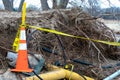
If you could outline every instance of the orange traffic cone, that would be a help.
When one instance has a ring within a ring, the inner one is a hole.
[[[27,48],[26,40],[26,36],[25,32],[26,34],[25,29],[26,28],[22,27],[20,29],[20,41],[18,53],[18,56],[16,64],[16,68],[11,70],[11,71],[20,72],[32,72],[33,70],[34,69],[29,69],[28,61]]]

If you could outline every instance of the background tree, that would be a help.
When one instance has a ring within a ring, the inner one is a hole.
[[[5,10],[12,11],[14,11],[14,7],[13,6],[14,0],[2,0],[5,8]],[[19,11],[23,10],[22,9],[22,7],[24,0],[21,0],[18,10]]]
[[[60,0],[58,6],[58,8],[63,9],[65,9],[66,8],[69,1],[70,0]]]
[[[5,10],[12,11],[13,11],[13,0],[2,0],[5,8]]]
[[[42,10],[46,10],[50,9],[48,5],[47,0],[40,0],[41,4]]]
[[[56,8],[59,9],[65,9],[66,8],[69,1],[70,0],[52,0],[53,6],[52,4],[53,7],[51,8],[56,9]],[[47,0],[40,0],[41,2],[42,10],[46,10],[50,9],[48,5],[48,4]]]
[[[88,0],[89,8],[88,6],[88,11],[91,15],[98,16],[100,13],[101,8],[100,7],[100,1],[98,0]]]
[[[18,10],[18,12],[21,12],[22,8],[22,6],[25,0],[21,0]]]
[[[69,1],[70,0],[53,0],[53,9],[57,9],[55,8],[61,9],[65,9],[66,8]]]
[[[57,0],[53,0],[53,9],[57,8]]]

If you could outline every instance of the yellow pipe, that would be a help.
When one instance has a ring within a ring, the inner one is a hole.
[[[52,65],[47,65],[47,66],[49,70],[53,70],[53,71],[42,74],[38,75],[44,80],[57,80],[65,78],[69,79],[70,77],[70,80],[84,80],[84,78],[78,74],[74,72],[71,72],[71,71],[60,68],[57,67]],[[26,77],[25,80],[39,80],[36,76],[32,76],[30,77]],[[95,80],[89,77],[83,76],[88,80]]]
[[[66,72],[66,77],[65,78],[69,79],[69,78],[72,80],[84,80],[83,77],[78,74],[74,72],[71,73],[71,71],[63,69],[63,68],[60,68],[56,66],[49,64],[47,64],[48,71],[49,70],[55,70],[62,69]],[[84,77],[88,80],[93,80],[95,79],[85,76]],[[82,77],[82,79],[79,78]],[[71,74],[71,78],[70,77]]]
[[[62,70],[57,70],[49,72],[42,74],[38,75],[44,80],[59,80],[65,78],[66,72],[65,74],[64,70],[60,69]],[[39,80],[38,77],[34,76],[30,76],[32,77],[26,77],[26,79],[24,80]]]

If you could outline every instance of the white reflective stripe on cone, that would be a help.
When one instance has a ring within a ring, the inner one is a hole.
[[[19,50],[27,50],[27,46],[26,43],[20,43],[19,46]]]
[[[26,40],[25,30],[21,30],[20,35],[20,40]]]

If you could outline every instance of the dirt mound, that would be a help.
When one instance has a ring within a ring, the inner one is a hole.
[[[33,35],[30,37],[29,44],[29,50],[38,51],[36,52],[41,52],[46,59],[46,63],[50,63],[53,64],[61,62],[60,63],[62,64],[67,63],[71,63],[75,65],[75,69],[74,70],[79,73],[93,77],[95,77],[95,76],[99,79],[104,77],[109,74],[105,72],[104,71],[104,70],[100,68],[102,64],[102,63],[106,62],[106,58],[104,57],[115,59],[120,56],[117,56],[116,58],[115,52],[117,51],[117,47],[99,43],[91,41],[81,39],[77,39],[64,36],[61,36],[50,33],[49,33],[36,30],[29,35]],[[65,12],[57,11],[47,14],[44,14],[42,18],[39,19],[39,23],[36,25],[43,27],[53,29],[64,32],[69,34],[81,36],[88,38],[96,39],[100,40],[111,41],[116,41],[114,35],[114,33],[106,26],[102,23],[96,20],[96,18],[94,18],[87,14],[81,10],[73,10],[75,9],[68,11]],[[82,61],[81,63],[85,63],[83,62],[86,61],[90,63],[90,64],[94,64],[94,66],[89,65],[89,66],[78,64],[73,62],[74,60],[75,59]],[[113,71],[109,71],[110,73]],[[94,70],[95,72],[95,73],[93,72]],[[54,54],[49,54],[52,53]],[[53,55],[56,54],[58,55]]]

